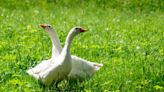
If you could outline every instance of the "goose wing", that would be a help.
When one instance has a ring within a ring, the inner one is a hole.
[[[73,55],[71,55],[72,59],[72,69],[68,77],[70,78],[74,78],[78,77],[83,78],[89,77],[89,78],[93,76],[95,72],[99,70],[103,65],[104,64],[100,64],[95,62],[91,62],[86,60]]]
[[[40,73],[46,70],[50,67],[51,63],[51,61],[49,60],[43,60],[43,61],[34,67],[27,70],[26,72],[30,75],[37,79],[39,79],[39,73]]]

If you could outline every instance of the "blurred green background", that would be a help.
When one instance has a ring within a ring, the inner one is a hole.
[[[64,91],[74,91],[97,92],[164,92],[164,27],[164,0],[0,0],[0,71],[0,92],[29,92],[36,91],[34,92],[47,91],[57,91],[54,86],[45,88],[37,81],[26,74],[26,70],[30,67],[33,67],[45,59],[49,59],[51,55],[51,42],[48,36],[38,25],[44,23],[49,23],[54,27],[60,39],[62,46],[63,46],[66,37],[70,29],[75,26],[81,26],[88,29],[88,32],[80,35],[74,39],[71,49],[71,54],[74,54],[87,60],[105,64],[91,79],[76,83],[64,81],[58,86]]]

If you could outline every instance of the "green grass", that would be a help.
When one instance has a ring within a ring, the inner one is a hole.
[[[70,0],[53,3],[53,0],[47,0],[51,3],[44,1],[35,1],[31,2],[26,0],[21,3],[13,0],[1,0],[0,12],[0,84],[0,92],[7,92],[11,91],[16,92],[23,92],[56,90],[56,87],[47,88],[43,89],[39,82],[30,77],[26,72],[28,68],[37,64],[42,60],[51,58],[51,42],[48,35],[37,25],[43,23],[49,23],[56,29],[62,45],[63,46],[66,37],[70,29],[75,26],[82,26],[90,31],[75,37],[71,49],[71,53],[91,61],[102,63],[105,65],[89,80],[75,83],[68,83],[66,80],[59,84],[63,91],[69,91],[73,90],[89,92],[110,92],[108,91],[117,92],[145,92],[164,91],[164,23],[163,2],[160,3],[161,6],[157,7],[156,3],[150,7],[147,6],[137,7],[141,4],[130,4],[133,9],[127,8],[129,3],[125,6],[109,7],[104,3],[96,3],[91,1],[87,3],[86,1],[80,3],[76,0],[71,5]],[[116,2],[112,2],[113,6],[117,4]],[[146,10],[142,8],[148,7]]]

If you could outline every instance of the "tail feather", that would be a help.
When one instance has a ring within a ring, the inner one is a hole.
[[[39,79],[40,78],[39,74],[37,74],[32,70],[34,69],[30,69],[26,71],[28,74],[36,79]]]
[[[93,64],[94,69],[97,71],[104,65],[102,64],[94,63],[96,64]]]

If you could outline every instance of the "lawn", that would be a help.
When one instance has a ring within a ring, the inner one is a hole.
[[[34,0],[1,0],[0,3],[0,65],[0,92],[30,92],[34,91],[38,92],[43,91],[55,91],[56,89],[54,85],[44,88],[41,84],[26,73],[27,69],[36,65],[42,61],[51,57],[51,51],[52,45],[49,36],[43,29],[39,27],[39,24],[48,23],[54,27],[60,39],[62,46],[64,46],[65,39],[70,29],[75,26],[81,26],[89,30],[87,33],[81,34],[72,41],[71,53],[90,61],[102,63],[105,65],[89,80],[85,80],[81,82],[75,82],[62,81],[58,86],[64,91],[107,92],[163,92],[164,90],[164,18],[164,1],[156,0],[147,0],[141,2],[126,0],[123,3],[122,0],[113,1],[103,0],[88,1],[84,0],[73,0],[75,1],[67,0],[62,1],[56,0],[47,0],[42,1]]]

